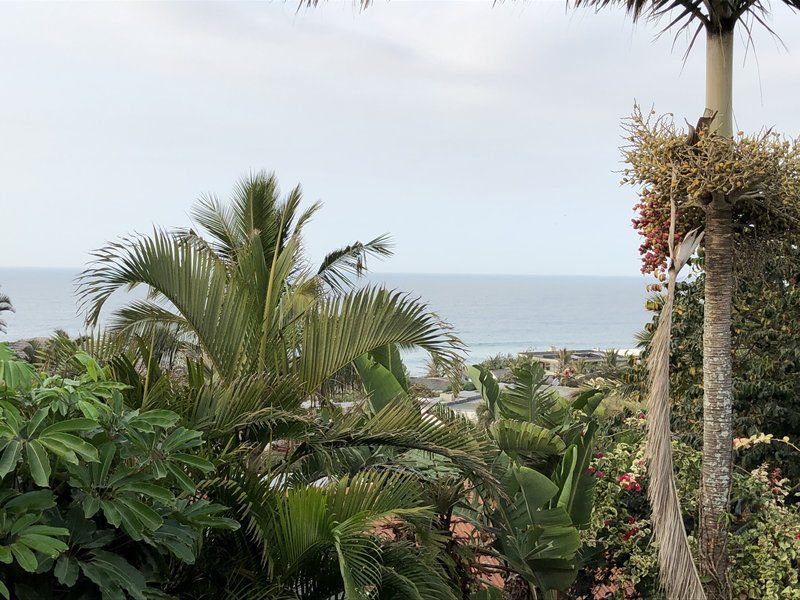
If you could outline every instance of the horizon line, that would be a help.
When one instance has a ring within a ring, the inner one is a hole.
[[[433,271],[366,271],[364,276],[375,275],[379,276],[388,275],[465,276],[504,277],[577,277],[586,278],[590,277],[601,278],[646,278],[647,276],[641,273],[631,274],[608,274],[586,273],[529,273],[489,272],[455,272]],[[0,265],[0,269],[17,270],[44,270],[81,271],[86,267],[68,266],[34,266]]]

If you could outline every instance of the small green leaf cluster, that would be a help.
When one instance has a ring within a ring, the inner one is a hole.
[[[0,560],[3,564],[0,593],[3,597],[36,598],[69,596],[107,599],[142,598],[164,578],[170,560],[193,564],[207,528],[237,529],[238,523],[221,515],[225,508],[197,495],[194,478],[211,473],[215,466],[201,455],[201,433],[178,426],[178,415],[170,411],[130,409],[123,401],[123,385],[108,379],[107,372],[86,354],[77,357],[85,372],[75,378],[37,376],[32,380],[4,379],[0,388]]]

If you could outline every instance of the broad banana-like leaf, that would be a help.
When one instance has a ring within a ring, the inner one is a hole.
[[[583,392],[576,397],[572,404],[573,409],[582,411],[588,416],[592,416],[606,395],[602,391],[595,389],[591,389]]]
[[[12,391],[29,389],[35,376],[35,372],[32,366],[28,363],[17,358],[7,343],[0,343],[0,384]]]
[[[386,406],[395,401],[407,398],[407,392],[391,371],[382,364],[378,362],[368,353],[357,358],[354,362],[357,371],[361,379],[369,399],[369,406],[372,413],[377,413]]]
[[[498,403],[501,393],[499,383],[491,371],[487,369],[482,369],[473,365],[466,368],[468,376],[477,389],[481,394],[488,407],[490,413],[495,418],[499,417],[498,408]]]
[[[374,360],[388,369],[394,376],[397,381],[404,390],[408,391],[410,386],[404,365],[401,358],[396,344],[390,344],[373,350],[369,354]]]
[[[544,475],[532,469],[522,466],[512,466],[512,471],[519,488],[518,496],[521,499],[530,522],[533,523],[536,521],[536,513],[558,493],[558,487],[548,478]]]
[[[579,441],[568,448],[556,473],[554,479],[560,490],[556,505],[564,508],[569,514],[574,525],[579,528],[587,527],[591,517],[593,490],[595,482],[595,477],[587,471],[593,448],[593,440],[598,425],[593,420],[588,426],[584,435]]]

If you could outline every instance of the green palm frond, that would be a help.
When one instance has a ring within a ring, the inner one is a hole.
[[[137,300],[116,311],[110,321],[111,330],[148,338],[156,327],[172,331],[175,344],[187,348],[198,347],[219,377],[228,381],[256,372],[295,376],[306,383],[306,393],[312,393],[363,354],[394,343],[400,347],[418,346],[430,352],[438,361],[455,371],[460,344],[450,331],[423,303],[398,293],[373,288],[342,294],[350,274],[358,274],[365,268],[367,255],[388,255],[388,240],[383,236],[365,244],[357,243],[330,254],[317,273],[311,273],[305,265],[301,235],[303,226],[319,208],[316,204],[303,212],[300,208],[301,194],[298,187],[281,200],[275,176],[260,173],[243,180],[235,190],[230,205],[224,206],[210,196],[200,201],[194,212],[194,218],[210,237],[206,240],[193,230],[161,231],[125,238],[96,252],[94,261],[80,277],[81,298],[90,325],[97,323],[104,304],[115,291],[146,285],[149,299]],[[337,297],[326,297],[325,288],[338,292]]]
[[[137,302],[125,312],[117,313],[118,325],[135,329],[136,323],[122,316],[132,317],[137,314],[148,323],[160,317],[174,323],[182,322],[194,335],[216,369],[224,376],[232,376],[241,365],[243,350],[257,332],[252,310],[255,300],[238,280],[229,278],[224,264],[216,255],[166,232],[155,230],[150,237],[136,236],[111,244],[95,253],[95,260],[80,277],[82,304],[88,308],[88,324],[96,324],[103,306],[113,292],[144,285],[157,292],[171,303],[179,313],[180,317],[155,311],[152,303]]]
[[[447,581],[437,552],[432,552],[428,549],[418,547],[410,543],[396,542],[382,547],[382,578],[377,600],[425,600],[434,598],[438,600],[456,600],[457,597]]]
[[[263,553],[263,561],[273,581],[283,582],[281,587],[288,590],[304,584],[319,585],[324,578],[319,575],[326,565],[335,564],[339,591],[346,593],[348,598],[367,598],[369,591],[380,587],[384,575],[380,540],[374,534],[377,523],[408,517],[431,518],[430,510],[421,505],[419,485],[412,476],[383,472],[363,471],[355,475],[321,486],[304,486],[282,490],[281,486],[276,487],[264,476],[241,474],[214,488],[217,495],[240,507],[239,517],[245,522],[246,533],[258,544]],[[331,588],[329,582],[323,587]]]
[[[386,446],[404,450],[415,449],[445,458],[474,480],[483,482],[487,488],[497,490],[498,483],[489,466],[498,450],[474,424],[442,407],[434,407],[424,410],[410,400],[389,405],[365,419],[356,410],[349,414],[329,430],[314,436],[297,449],[291,460],[301,460],[306,454],[323,453],[339,448],[364,446],[371,447]]]
[[[513,458],[522,457],[528,460],[539,461],[561,454],[566,448],[565,443],[555,432],[530,422],[526,422],[513,419],[498,419],[490,427],[490,431],[501,450]]]
[[[459,364],[461,343],[448,326],[427,310],[426,305],[404,294],[380,288],[368,287],[340,298],[325,299],[314,310],[309,312],[303,327],[298,373],[301,379],[307,383],[309,391],[315,390],[326,379],[365,353],[395,343],[399,348],[418,347],[424,349],[443,364],[453,369]]]
[[[354,283],[352,277],[361,277],[367,268],[367,260],[369,256],[380,257],[387,257],[392,255],[392,244],[388,235],[382,235],[366,243],[357,242],[331,252],[324,258],[316,273],[316,278],[326,285],[336,293],[341,293],[352,287]]]
[[[268,375],[256,374],[227,382],[210,382],[201,387],[194,396],[186,399],[184,406],[170,406],[172,410],[182,414],[191,427],[205,432],[208,439],[225,438],[234,435],[241,442],[263,442],[270,437],[277,439],[288,431],[294,431],[299,425],[302,430],[309,421],[298,409],[304,398],[301,386],[290,377],[278,378]]]

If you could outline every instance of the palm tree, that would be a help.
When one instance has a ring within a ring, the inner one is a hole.
[[[402,294],[368,286],[355,291],[352,279],[364,270],[368,256],[385,256],[390,251],[385,237],[350,245],[329,254],[320,267],[311,268],[302,253],[302,229],[319,205],[301,213],[299,188],[281,200],[275,177],[259,173],[241,182],[229,207],[210,197],[200,201],[192,214],[207,237],[194,230],[154,231],[152,235],[130,237],[102,249],[81,277],[82,295],[94,325],[108,296],[122,287],[148,286],[149,298],[135,301],[114,313],[109,328],[132,341],[122,353],[108,360],[117,380],[128,384],[126,400],[132,405],[178,411],[184,423],[204,432],[206,453],[219,464],[216,479],[203,483],[204,492],[227,503],[245,525],[241,532],[219,535],[196,566],[176,579],[176,585],[218,597],[220,580],[229,597],[361,598],[378,589],[380,598],[452,597],[435,547],[393,542],[375,534],[380,523],[391,522],[413,529],[431,519],[412,469],[403,466],[402,455],[410,450],[438,456],[488,491],[499,484],[488,466],[496,452],[473,425],[443,411],[424,410],[408,396],[367,386],[369,401],[345,413],[330,401],[323,410],[309,409],[306,400],[319,396],[326,381],[355,362],[355,372],[371,377],[385,369],[407,385],[397,347],[415,345],[427,350],[438,363],[455,369],[461,343],[422,303]],[[168,353],[169,339],[189,348],[185,389],[178,392],[156,356]]]
[[[8,296],[0,292],[0,313],[5,312],[14,312],[14,309]],[[0,332],[5,333],[6,331],[6,324],[4,320],[0,318]]]
[[[363,273],[369,256],[387,256],[391,250],[385,235],[364,244],[357,242],[328,254],[318,268],[311,268],[303,253],[302,230],[321,205],[300,212],[301,193],[298,186],[281,201],[275,176],[260,173],[243,180],[235,190],[230,206],[224,206],[212,196],[200,200],[191,214],[208,237],[193,229],[168,231],[157,229],[149,236],[131,236],[97,251],[94,262],[81,274],[81,296],[88,311],[87,323],[94,326],[108,297],[118,289],[148,286],[149,298],[134,301],[112,314],[110,329],[147,338],[155,337],[155,328],[171,328],[175,339],[187,339],[196,345],[215,376],[227,382],[256,373],[297,378],[306,394],[314,394],[324,382],[366,352],[391,345],[422,347],[440,364],[456,368],[461,343],[425,305],[405,294],[367,285],[354,291],[352,278]]]
[[[709,580],[707,590],[711,598],[724,598],[728,596],[727,573],[727,530],[724,518],[730,493],[732,461],[732,390],[731,323],[733,229],[731,204],[723,194],[714,194],[705,207],[705,262],[704,363],[704,421],[703,454],[700,506],[700,559],[702,572]],[[706,35],[706,103],[704,117],[709,120],[711,131],[724,136],[732,136],[732,115],[733,39],[735,27],[740,23],[749,35],[753,22],[766,26],[764,19],[770,8],[763,0],[575,0],[576,6],[586,5],[601,8],[617,4],[623,6],[634,20],[671,18],[665,30],[675,27],[680,31],[696,26],[692,43],[703,30]],[[784,4],[794,9],[800,8],[800,0],[783,0]]]

